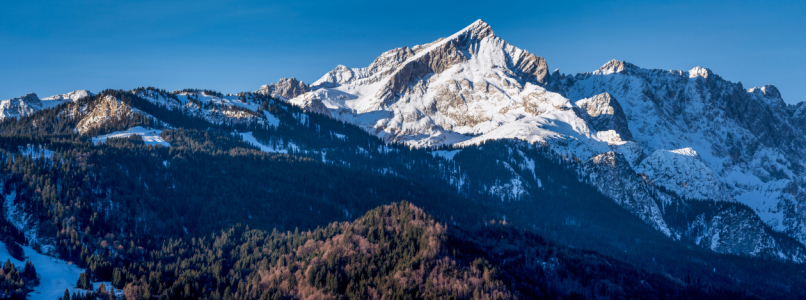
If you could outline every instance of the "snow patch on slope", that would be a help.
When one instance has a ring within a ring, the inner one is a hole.
[[[280,120],[269,112],[264,110],[264,116],[265,114],[267,124],[272,126],[276,128],[279,127],[280,121]]]
[[[462,150],[460,149],[458,150],[443,150],[433,151],[432,154],[435,157],[442,157],[449,160],[452,160],[456,154],[457,154]]]
[[[136,126],[129,129],[125,131],[118,131],[92,138],[93,144],[100,144],[105,143],[108,139],[117,138],[127,138],[133,135],[138,135],[142,138],[146,145],[159,145],[167,147],[171,147],[170,143],[166,142],[165,140],[160,137],[162,130],[144,128],[140,126]]]
[[[85,293],[87,291],[75,288],[76,283],[80,275],[85,271],[72,264],[69,264],[65,261],[38,253],[33,249],[27,246],[22,246],[26,258],[32,262],[40,278],[40,284],[28,295],[28,299],[35,300],[50,300],[60,298],[64,293],[65,289],[70,290],[71,294],[75,292]],[[14,258],[8,253],[5,243],[0,242],[0,262],[4,262],[9,259],[15,265],[18,270],[23,270],[25,263]],[[95,282],[92,287],[96,289],[100,286],[101,282]],[[111,288],[110,282],[106,282],[107,289]]]
[[[711,169],[701,161],[695,150],[689,147],[675,150],[657,150],[644,160],[634,169],[638,172],[645,173],[658,184],[685,198],[704,200],[720,200],[727,201],[731,200],[721,188],[721,182]]]
[[[276,153],[287,154],[289,150],[298,151],[299,149],[294,143],[290,142],[282,143],[282,142],[275,145],[261,143],[253,136],[251,132],[244,133],[240,133],[240,134],[244,141],[259,148],[261,151],[269,153]]]

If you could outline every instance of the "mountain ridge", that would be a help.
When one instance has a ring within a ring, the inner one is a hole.
[[[399,142],[414,147],[452,146],[458,149],[495,139],[516,139],[550,146],[561,153],[587,160],[612,151],[622,154],[628,163],[620,167],[634,173],[649,173],[650,185],[660,185],[682,197],[740,202],[749,205],[768,225],[802,241],[806,241],[806,215],[798,207],[806,203],[805,182],[798,179],[806,164],[800,157],[806,152],[806,141],[799,126],[804,105],[786,105],[774,85],[748,89],[726,81],[709,69],[697,66],[688,71],[643,69],[628,62],[611,60],[595,71],[572,75],[543,72],[548,69],[543,58],[532,60],[540,73],[520,72],[516,53],[537,57],[496,38],[488,24],[478,21],[446,38],[424,45],[387,51],[366,68],[352,69],[341,65],[310,86],[311,90],[288,101],[305,109],[355,124],[389,142]],[[674,237],[661,220],[662,210],[652,208],[665,197],[647,194],[648,200],[641,200],[656,216],[645,219]],[[419,59],[438,49],[437,62]],[[676,153],[687,147],[699,155],[687,156]],[[771,201],[753,191],[760,189],[771,195]],[[658,175],[659,167],[672,173],[664,178]],[[620,191],[612,190],[610,196],[617,198]],[[654,159],[653,167],[642,161]],[[640,183],[627,192],[636,193]],[[598,187],[607,195],[607,190],[601,183]],[[672,168],[662,166],[686,165]]]
[[[806,237],[801,206],[804,201],[803,162],[796,159],[804,143],[797,136],[801,117],[806,117],[804,105],[785,106],[776,87],[770,86],[745,90],[741,85],[728,82],[706,68],[697,67],[687,72],[642,69],[628,62],[612,60],[595,71],[574,75],[548,73],[545,59],[515,47],[496,37],[488,24],[480,20],[446,38],[418,46],[397,48],[381,54],[369,67],[353,69],[340,65],[310,85],[293,78],[262,86],[257,92],[226,96],[212,91],[188,90],[172,92],[143,89],[131,91],[152,105],[199,117],[215,124],[282,124],[257,97],[275,97],[305,110],[356,125],[389,143],[426,148],[440,145],[453,147],[451,157],[469,147],[478,147],[490,141],[511,139],[550,148],[574,167],[580,180],[588,184],[672,239],[688,239],[721,252],[749,254],[773,251],[789,259],[802,260],[797,251],[777,249],[779,242],[766,232],[765,225],[803,242]],[[504,199],[529,199],[547,180],[532,167],[531,174],[518,173],[527,157],[510,148],[511,155],[500,160],[509,170],[508,174],[483,189]],[[714,200],[746,204],[756,216],[736,219],[729,225],[713,223],[710,215],[729,212],[717,211],[691,216],[686,225],[675,222],[676,214],[665,209],[670,205],[691,200]],[[134,108],[121,105],[118,97],[90,112],[83,124],[97,124],[130,118],[160,119]],[[719,240],[718,234],[692,234],[694,223],[708,231],[724,230],[743,225],[735,220],[744,220],[756,247],[732,247],[739,241]],[[271,141],[270,151],[291,151],[297,146],[287,141]],[[79,125],[78,133],[109,131],[100,127]],[[450,174],[450,182],[464,182],[463,174]],[[309,115],[295,114],[296,121],[305,122]],[[760,117],[748,111],[762,108],[766,110]],[[776,134],[776,128],[783,128],[783,134]]]

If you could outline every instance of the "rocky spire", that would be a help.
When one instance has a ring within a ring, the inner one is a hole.
[[[587,121],[594,130],[601,131],[614,130],[620,137],[624,141],[632,141],[633,137],[628,127],[628,122],[621,106],[615,98],[610,93],[601,93],[590,98],[581,100],[576,103],[575,111],[579,116]]]

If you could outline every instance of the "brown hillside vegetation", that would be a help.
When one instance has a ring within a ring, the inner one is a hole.
[[[326,227],[304,232],[286,232],[254,230],[238,226],[207,238],[167,241],[160,250],[146,253],[150,260],[133,262],[114,271],[113,286],[123,289],[130,299],[156,298],[165,299],[535,299],[626,298],[660,299],[669,298],[746,298],[745,294],[711,287],[694,282],[678,283],[664,276],[640,271],[633,266],[593,252],[553,245],[536,234],[500,224],[493,224],[470,230],[444,225],[407,201],[375,208],[354,222],[333,223]]]
[[[409,203],[403,202],[381,207],[370,212],[356,222],[330,225],[339,228],[340,233],[328,238],[319,240],[309,239],[293,252],[282,255],[278,262],[259,272],[263,289],[280,291],[283,295],[308,299],[338,299],[337,295],[351,295],[366,299],[394,298],[411,296],[417,298],[471,297],[484,299],[511,298],[512,294],[506,288],[503,282],[490,277],[492,271],[478,264],[470,268],[459,268],[456,260],[450,257],[440,256],[446,239],[446,227],[425,214],[422,210]]]

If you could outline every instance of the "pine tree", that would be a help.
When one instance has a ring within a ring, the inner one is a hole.
[[[81,273],[77,282],[76,287],[78,288],[87,290],[92,288],[92,286],[90,283],[89,278],[86,272],[82,273]]]
[[[122,276],[121,272],[119,268],[115,268],[113,271],[112,279],[111,283],[114,288],[118,288],[119,289],[123,288],[123,283]]]
[[[66,288],[63,296],[61,299],[64,300],[70,300],[71,298],[68,288],[67,290]]]
[[[26,261],[25,267],[23,272],[24,276],[27,280],[36,280],[38,279],[38,275],[36,270],[33,264],[29,259],[28,261]]]

